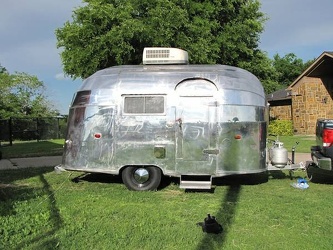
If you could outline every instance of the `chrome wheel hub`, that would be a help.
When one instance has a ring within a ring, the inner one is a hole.
[[[144,168],[139,168],[135,170],[134,174],[134,178],[138,183],[142,184],[146,182],[147,180],[148,182],[149,176],[149,172]]]

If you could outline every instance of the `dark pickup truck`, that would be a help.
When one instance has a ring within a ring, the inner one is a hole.
[[[333,119],[319,119],[317,120],[316,129],[316,146],[312,146],[311,149],[311,157],[313,161],[313,162],[318,168],[326,170],[332,170],[333,148]]]

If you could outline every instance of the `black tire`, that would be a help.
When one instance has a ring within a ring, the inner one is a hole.
[[[329,184],[333,184],[333,174],[331,170],[327,170],[321,169],[315,164],[310,164],[307,168],[306,173],[309,180],[310,181],[314,183],[320,183],[325,184],[323,183]]]
[[[161,182],[162,174],[161,170],[159,168],[151,166],[127,166],[122,172],[122,178],[123,182],[128,189],[130,190],[139,191],[153,191],[157,189]]]

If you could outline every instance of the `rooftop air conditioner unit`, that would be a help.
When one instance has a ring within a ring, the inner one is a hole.
[[[181,49],[175,48],[171,48],[151,47],[147,47],[149,48],[144,48],[143,55],[143,63],[144,65],[153,64],[188,64],[188,52]]]

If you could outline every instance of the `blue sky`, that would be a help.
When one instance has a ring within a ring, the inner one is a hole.
[[[19,72],[25,72],[36,76],[45,83],[47,90],[46,94],[62,114],[67,114],[72,97],[81,84],[80,80],[73,81],[63,77],[62,67],[59,52],[56,47],[56,38],[54,32],[56,28],[62,27],[67,20],[71,20],[72,11],[83,3],[79,0],[1,0],[0,17],[0,64],[6,68],[10,73]],[[324,51],[333,51],[333,0],[261,0],[262,6],[262,12],[266,13],[268,19],[265,24],[265,30],[261,36],[260,48],[268,53],[270,57],[277,53],[281,56],[291,52],[305,61],[316,58]]]
[[[262,12],[266,13],[268,19],[265,24],[265,30],[262,34],[260,47],[269,54],[270,57],[277,53],[283,56],[288,53],[294,53],[298,57],[306,61],[316,58],[324,51],[333,51],[333,0],[261,0],[262,6]]]

